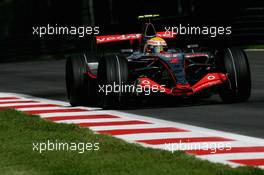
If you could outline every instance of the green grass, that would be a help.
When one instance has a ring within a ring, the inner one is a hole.
[[[29,116],[13,110],[2,110],[0,113],[0,175],[7,175],[17,174],[22,175],[53,175],[68,174],[73,175],[83,174],[87,175],[108,174],[124,174],[139,175],[172,174],[185,175],[189,174],[194,175],[257,175],[264,174],[264,171],[251,167],[242,167],[234,169],[221,164],[215,164],[197,159],[193,156],[178,152],[173,153],[166,151],[145,148],[135,144],[129,144],[121,140],[105,135],[94,134],[93,132],[87,129],[83,129],[73,125],[57,124],[45,121],[36,116]],[[87,151],[81,154],[76,151],[46,151],[40,154],[39,152],[33,150],[33,142],[47,142],[47,140],[67,143],[92,142],[92,143],[99,142],[99,151]]]
[[[250,46],[246,46],[245,49],[264,49],[264,45],[248,45]]]

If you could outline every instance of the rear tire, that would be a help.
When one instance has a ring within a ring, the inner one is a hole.
[[[85,59],[83,54],[79,54],[77,55],[73,55],[67,58],[66,63],[66,83],[67,93],[69,101],[72,106],[88,105],[94,105],[95,103],[95,97],[94,93],[95,89],[95,80],[92,80],[89,76],[85,74],[88,70]]]
[[[116,55],[110,55],[104,57],[100,59],[98,69],[98,84],[99,88],[104,87],[104,90],[106,90],[106,86],[109,86],[109,88],[112,88],[112,91],[107,94],[101,90],[99,89],[98,96],[98,102],[99,106],[105,109],[120,107],[122,107],[125,102],[126,94],[126,93],[119,90],[118,92],[114,92],[113,89],[117,84],[120,88],[123,86],[127,84],[128,78],[128,66],[127,59],[124,57]]]
[[[227,48],[220,50],[218,57],[220,63],[219,68],[225,73],[227,73],[228,79],[225,85],[220,90],[219,94],[224,103],[231,103],[242,102],[248,100],[250,96],[251,92],[251,76],[250,69],[248,61],[247,56],[243,50],[239,48]]]

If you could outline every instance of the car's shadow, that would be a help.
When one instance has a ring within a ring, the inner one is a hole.
[[[159,109],[166,108],[184,107],[205,106],[210,106],[223,105],[236,106],[250,108],[259,109],[259,108],[263,109],[264,103],[264,97],[260,97],[260,96],[256,97],[255,95],[251,96],[248,101],[243,102],[239,103],[227,104],[223,103],[219,97],[215,95],[209,98],[189,98],[181,99],[173,97],[160,97],[143,100],[137,100],[128,102],[127,104],[120,108],[117,109],[120,110],[133,110],[150,109],[161,108]]]
[[[197,98],[188,98],[184,99],[172,97],[156,97],[158,98],[153,98],[141,100],[132,100],[128,102],[124,105],[121,107],[117,109],[120,110],[132,110],[147,109],[162,108],[166,108],[185,107],[202,106],[215,105],[219,105],[223,104],[220,99],[214,98],[199,99]]]

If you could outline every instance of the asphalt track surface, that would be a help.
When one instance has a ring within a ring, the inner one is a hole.
[[[147,116],[166,120],[179,122],[207,128],[225,131],[240,134],[262,138],[264,138],[264,52],[247,52],[251,68],[252,83],[252,92],[250,100],[248,102],[236,104],[223,104],[218,96],[214,96],[209,99],[204,99],[198,102],[193,103],[185,102],[170,101],[170,106],[165,102],[160,101],[158,104],[149,104],[135,107],[128,110],[122,110],[125,112]],[[65,76],[65,59],[59,59],[55,60],[38,60],[23,62],[0,63],[0,92],[9,92],[27,94],[39,97],[66,101]]]

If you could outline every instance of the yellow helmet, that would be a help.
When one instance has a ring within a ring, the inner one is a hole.
[[[162,52],[165,51],[166,47],[167,49],[167,44],[165,40],[159,37],[155,37],[147,41],[147,43],[145,45],[144,50],[146,53],[150,53],[157,54]]]

